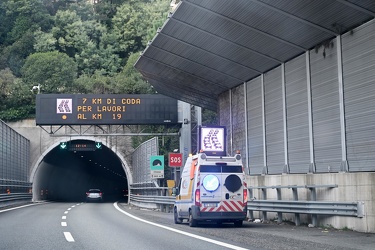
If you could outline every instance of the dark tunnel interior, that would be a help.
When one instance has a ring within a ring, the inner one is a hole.
[[[66,149],[62,149],[58,146],[48,152],[39,166],[36,172],[34,181],[33,192],[36,193],[33,200],[45,200],[69,202],[76,202],[85,201],[86,197],[86,192],[90,189],[100,189],[103,193],[103,202],[109,202],[127,199],[128,189],[127,177],[120,160],[116,154],[106,146],[102,145],[101,149],[89,150],[82,148],[74,151],[68,147]],[[67,142],[82,145],[92,144],[96,142],[86,140],[75,140]]]

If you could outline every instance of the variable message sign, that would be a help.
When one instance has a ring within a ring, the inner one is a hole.
[[[225,156],[226,154],[226,130],[225,126],[200,126],[199,129],[199,149],[204,151],[207,155],[220,156]]]
[[[38,94],[36,100],[36,125],[110,125],[114,124],[129,125],[133,125],[152,124],[156,125],[167,124],[178,124],[177,100],[172,98],[157,94],[124,95],[110,94],[105,95],[85,94]]]

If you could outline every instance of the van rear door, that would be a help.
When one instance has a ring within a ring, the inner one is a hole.
[[[200,186],[201,208],[201,212],[211,212],[218,211],[220,208],[222,197],[222,187],[221,166],[213,165],[200,165],[200,180],[201,184]]]
[[[201,194],[201,212],[239,212],[243,210],[243,193],[242,166],[229,166],[225,164],[217,164],[215,165],[201,165],[200,168]]]
[[[222,168],[222,176],[221,174],[223,186],[221,190],[223,199],[221,205],[221,212],[242,212],[244,207],[243,200],[243,173],[242,166],[237,165],[233,166],[227,165],[223,165]]]

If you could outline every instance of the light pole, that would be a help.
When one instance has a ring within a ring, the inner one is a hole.
[[[34,92],[36,90],[37,90],[37,94],[40,94],[40,84],[36,85],[38,86],[33,86],[31,91]]]
[[[177,167],[174,167],[174,175],[175,187],[177,184],[177,180],[178,182],[177,175]],[[173,151],[174,153],[178,153],[179,149],[174,149]]]

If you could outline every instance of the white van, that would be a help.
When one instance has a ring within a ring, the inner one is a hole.
[[[189,156],[183,169],[174,207],[174,222],[179,225],[185,219],[187,219],[191,227],[196,226],[199,221],[213,221],[219,224],[225,222],[232,222],[238,227],[242,226],[243,222],[247,215],[247,206],[248,192],[240,154],[239,153],[232,157],[216,156],[208,156],[204,152],[190,157]]]

